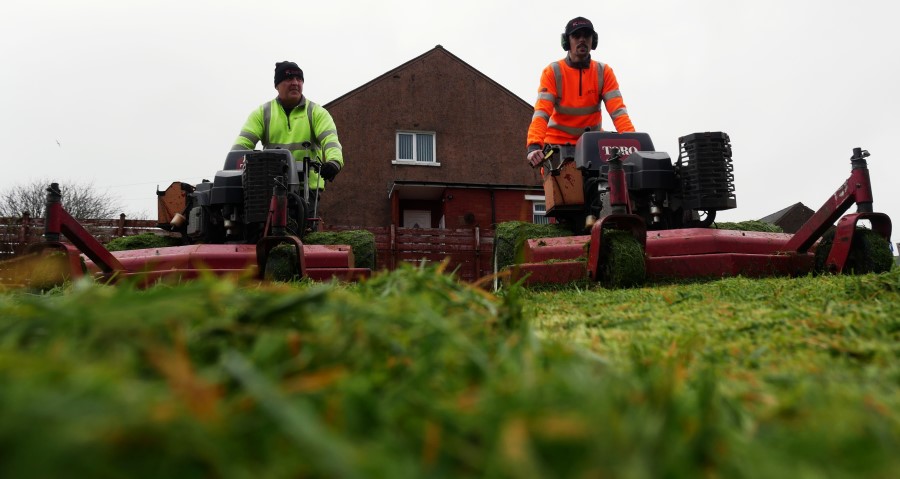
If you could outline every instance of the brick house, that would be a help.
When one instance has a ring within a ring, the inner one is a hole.
[[[322,204],[325,226],[432,228],[470,228],[493,229],[495,224],[511,220],[542,221],[543,195],[539,174],[527,167],[524,157],[525,136],[533,113],[531,105],[438,45],[434,48],[324,105],[335,119],[347,164],[334,183],[329,183]]]

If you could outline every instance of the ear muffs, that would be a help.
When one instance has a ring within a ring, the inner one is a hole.
[[[561,45],[564,51],[569,51],[569,44],[567,35],[563,32],[561,35]],[[592,35],[591,49],[594,50],[598,47],[598,35],[595,31]]]

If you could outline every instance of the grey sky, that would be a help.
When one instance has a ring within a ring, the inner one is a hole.
[[[155,188],[177,180],[192,182],[213,177],[250,110],[276,94],[272,82],[275,61],[295,60],[305,70],[307,97],[324,104],[439,44],[531,104],[542,67],[563,55],[558,39],[567,19],[581,15],[592,19],[599,32],[599,47],[592,55],[615,69],[632,119],[638,130],[650,133],[658,149],[677,157],[677,137],[699,131],[726,131],[732,139],[738,208],[719,215],[722,220],[757,219],[799,200],[816,210],[848,175],[852,147],[869,149],[876,210],[890,214],[900,230],[900,165],[893,142],[900,130],[900,99],[896,85],[900,67],[897,20],[900,7],[887,1],[721,0],[568,2],[564,5],[535,1],[360,1],[190,0],[170,1],[38,0],[6,5],[0,39],[0,139],[7,148],[0,187],[50,175],[61,183],[89,181],[123,199],[126,213],[155,218]],[[350,132],[353,125],[337,125],[342,132]],[[346,158],[349,169],[360,159]]]

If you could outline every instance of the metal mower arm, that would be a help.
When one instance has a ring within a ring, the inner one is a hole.
[[[839,218],[834,243],[827,262],[829,269],[841,271],[846,261],[853,233],[859,220],[869,220],[874,231],[889,241],[892,227],[890,218],[886,214],[873,212],[873,196],[866,158],[869,156],[869,152],[860,148],[854,148],[851,160],[851,175],[825,202],[819,209],[791,238],[785,246],[788,252],[806,253],[812,246]],[[857,213],[840,217],[855,203],[858,208]]]

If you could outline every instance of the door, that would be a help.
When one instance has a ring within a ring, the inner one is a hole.
[[[409,228],[431,228],[431,210],[403,210],[403,222],[402,227]]]

